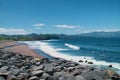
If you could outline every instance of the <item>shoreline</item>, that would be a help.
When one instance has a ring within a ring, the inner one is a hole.
[[[98,65],[94,64],[94,62],[87,60],[87,62],[84,62],[86,61],[82,58],[79,58],[79,60],[75,61],[69,58],[68,59],[66,55],[66,58],[64,58],[65,56],[56,52],[55,53],[55,54],[50,53],[48,52],[50,51],[46,49],[49,48],[47,49],[51,48],[49,47],[45,48],[45,50],[41,49],[42,50],[37,49],[33,49],[28,45],[30,44],[25,43],[21,42],[23,43],[20,43],[17,41],[18,42],[14,41],[4,41],[4,43],[1,43],[5,45],[4,47],[6,48],[2,50],[6,52],[12,52],[18,54],[27,55],[28,56],[32,56],[40,59],[47,58],[53,60],[51,59],[58,58],[64,60],[66,60],[79,63],[80,64],[86,66],[90,66],[98,68],[98,69],[107,69],[114,70],[114,68],[112,67],[108,67],[113,65],[109,65],[105,67],[105,66],[102,68],[102,65],[101,67]],[[40,46],[44,46],[45,47],[43,44],[43,43],[40,42]],[[5,46],[9,46],[10,47],[5,47]],[[59,57],[59,56],[63,56],[64,57]],[[116,73],[120,74],[119,72]],[[58,56],[55,55],[58,54]]]
[[[8,52],[12,52],[18,54],[27,55],[25,56],[30,56],[37,57],[41,59],[45,57],[43,56],[42,56],[37,53],[36,52],[36,51],[32,49],[27,45],[23,44],[19,44],[15,42],[17,41],[4,41],[0,42],[0,47],[3,51]]]
[[[93,67],[87,66],[82,65],[74,62],[73,61],[63,60],[59,58],[55,58],[54,60],[49,60],[48,58],[38,59],[34,58],[36,57],[22,55],[11,52],[2,52],[2,50],[0,50],[0,64],[1,62],[0,69],[0,79],[5,80],[37,80],[120,80],[120,74],[119,76],[116,72],[109,70],[100,70]]]
[[[119,69],[113,66],[116,66],[114,65],[113,64],[102,61],[101,60],[98,64],[97,61],[94,60],[88,57],[87,56],[85,60],[83,55],[82,57],[76,56],[77,57],[73,56],[77,59],[73,60],[75,59],[71,59],[74,57],[72,56],[61,54],[53,49],[53,47],[48,45],[48,44],[45,43],[40,41],[39,43],[39,41],[37,42],[34,43],[34,41],[32,44],[37,44],[37,46],[39,45],[39,47],[37,47],[35,48],[39,48],[41,49],[39,50],[44,52],[44,54],[48,54],[50,56],[57,58],[59,58],[71,61],[76,62],[80,64],[94,67],[100,69],[107,69],[116,71],[119,75],[120,73],[120,69]],[[31,45],[31,41],[30,43],[28,42],[27,41],[28,46],[30,44]],[[102,62],[106,63],[106,65],[104,65],[103,66]],[[98,65],[101,64],[102,64],[102,65]]]

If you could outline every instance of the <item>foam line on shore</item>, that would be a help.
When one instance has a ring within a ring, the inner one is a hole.
[[[67,60],[71,60],[77,62],[80,60],[86,61],[85,60],[91,61],[95,64],[101,66],[102,65],[106,66],[111,65],[115,68],[120,69],[120,64],[118,63],[110,62],[102,61],[98,61],[93,58],[94,57],[83,56],[79,56],[67,55],[63,53],[58,52],[57,49],[56,49],[52,46],[51,46],[47,43],[40,41],[36,41],[32,42],[25,42],[32,47],[36,48],[34,47],[38,48],[47,54],[51,55],[50,56],[62,58]]]

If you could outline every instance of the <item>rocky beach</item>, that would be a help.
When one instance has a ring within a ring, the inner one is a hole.
[[[42,56],[37,54],[34,50],[30,49],[27,45],[19,45],[12,41],[5,41],[0,43],[0,80],[120,80],[120,76],[115,71],[109,70],[104,70],[95,68],[95,67],[87,66],[80,64],[83,62],[80,58],[80,60],[78,63],[59,58],[55,58],[51,60]],[[91,62],[89,62],[90,65],[94,64]],[[6,46],[8,47],[9,45],[9,48],[5,48]],[[13,47],[10,47],[11,46]]]

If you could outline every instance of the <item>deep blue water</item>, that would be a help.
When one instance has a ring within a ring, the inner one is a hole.
[[[81,38],[76,38],[62,39],[58,40],[44,41],[46,42],[53,46],[55,47],[53,48],[58,48],[67,49],[69,50],[62,50],[58,52],[61,52],[65,54],[73,55],[78,56],[87,56],[94,57],[96,60],[101,61],[114,62],[120,63],[120,39],[116,38],[95,38],[79,37]],[[80,49],[79,50],[75,50],[71,48],[70,48],[67,46],[65,46],[65,43],[80,47]]]
[[[81,59],[85,61],[85,60],[92,61],[95,65],[95,66],[97,65],[98,67],[108,69],[109,67],[107,66],[112,65],[114,65],[112,66],[114,67],[109,69],[113,69],[117,72],[120,73],[120,38],[98,38],[82,37],[77,38],[79,37],[75,38],[71,38],[63,39],[51,40],[35,41],[27,41],[25,42],[24,40],[24,43],[27,43],[30,47],[34,49],[39,53],[41,54],[39,55],[44,55],[42,56],[53,58],[48,55],[50,55],[54,57],[59,57],[71,60],[72,59],[73,61],[77,61],[77,62]],[[43,53],[48,53],[46,54]]]

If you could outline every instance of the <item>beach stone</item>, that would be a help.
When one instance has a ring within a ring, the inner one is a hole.
[[[54,62],[53,63],[52,62],[53,66],[59,66],[59,64]]]
[[[0,72],[0,76],[8,76],[10,73],[11,72]]]
[[[39,70],[43,70],[44,69],[44,65],[39,65],[41,66],[35,66],[32,68],[34,71]]]
[[[49,59],[47,58],[43,58],[42,61],[45,62],[49,62]]]
[[[53,75],[54,67],[52,64],[44,64],[45,68],[44,69],[45,72],[51,75]]]
[[[20,69],[15,69],[11,68],[10,71],[12,74],[17,75],[20,71]]]
[[[88,64],[93,64],[93,62],[88,62]]]
[[[37,76],[33,76],[28,79],[30,80],[38,80],[38,77]]]
[[[54,71],[59,72],[64,69],[62,66],[56,66],[54,69]]]
[[[19,73],[19,75],[17,75],[17,79],[20,80],[25,80],[25,78],[31,77],[29,75],[31,74],[27,73]]]
[[[43,72],[42,70],[37,70],[39,71],[34,71],[30,74],[33,76],[38,76],[38,77],[42,76]]]
[[[83,77],[79,75],[75,77],[75,80],[85,80],[84,77]]]
[[[81,74],[82,72],[79,70],[74,70],[72,73],[72,75],[76,76]]]
[[[45,79],[38,79],[41,80],[47,80]]]
[[[7,80],[17,80],[15,75],[11,74],[10,73],[7,77]]]
[[[81,60],[79,60],[79,62],[84,62]]]
[[[3,66],[1,62],[0,63],[0,68]]]
[[[34,63],[38,66],[42,63],[40,62],[39,62]]]
[[[75,67],[69,67],[67,68],[70,73],[72,71],[75,70]]]
[[[106,75],[102,72],[92,71],[88,72],[86,72],[81,74],[82,77],[86,80],[104,80],[105,76]]]
[[[90,71],[94,71],[96,69],[94,67],[90,67],[89,70]]]
[[[112,65],[109,65],[109,67],[112,67]]]
[[[4,78],[1,79],[5,78],[4,79],[8,78],[6,77],[11,73],[7,72],[0,72],[0,76]]]
[[[46,80],[50,75],[46,73],[43,73],[42,77],[41,75],[41,78]]]
[[[4,66],[0,68],[0,69],[4,70],[8,70],[9,68],[9,66]]]
[[[58,77],[50,76],[45,80],[58,80]]]
[[[52,76],[61,77],[59,76],[63,76],[67,73],[63,71],[59,72],[54,72],[54,75]]]
[[[69,63],[69,62],[65,64],[65,67],[75,67],[75,64],[73,63]]]
[[[74,76],[67,74],[58,78],[60,79],[58,80],[75,80],[75,76]]]
[[[5,80],[5,78],[1,76],[0,75],[0,80]]]
[[[89,61],[85,60],[85,64],[86,63]]]

